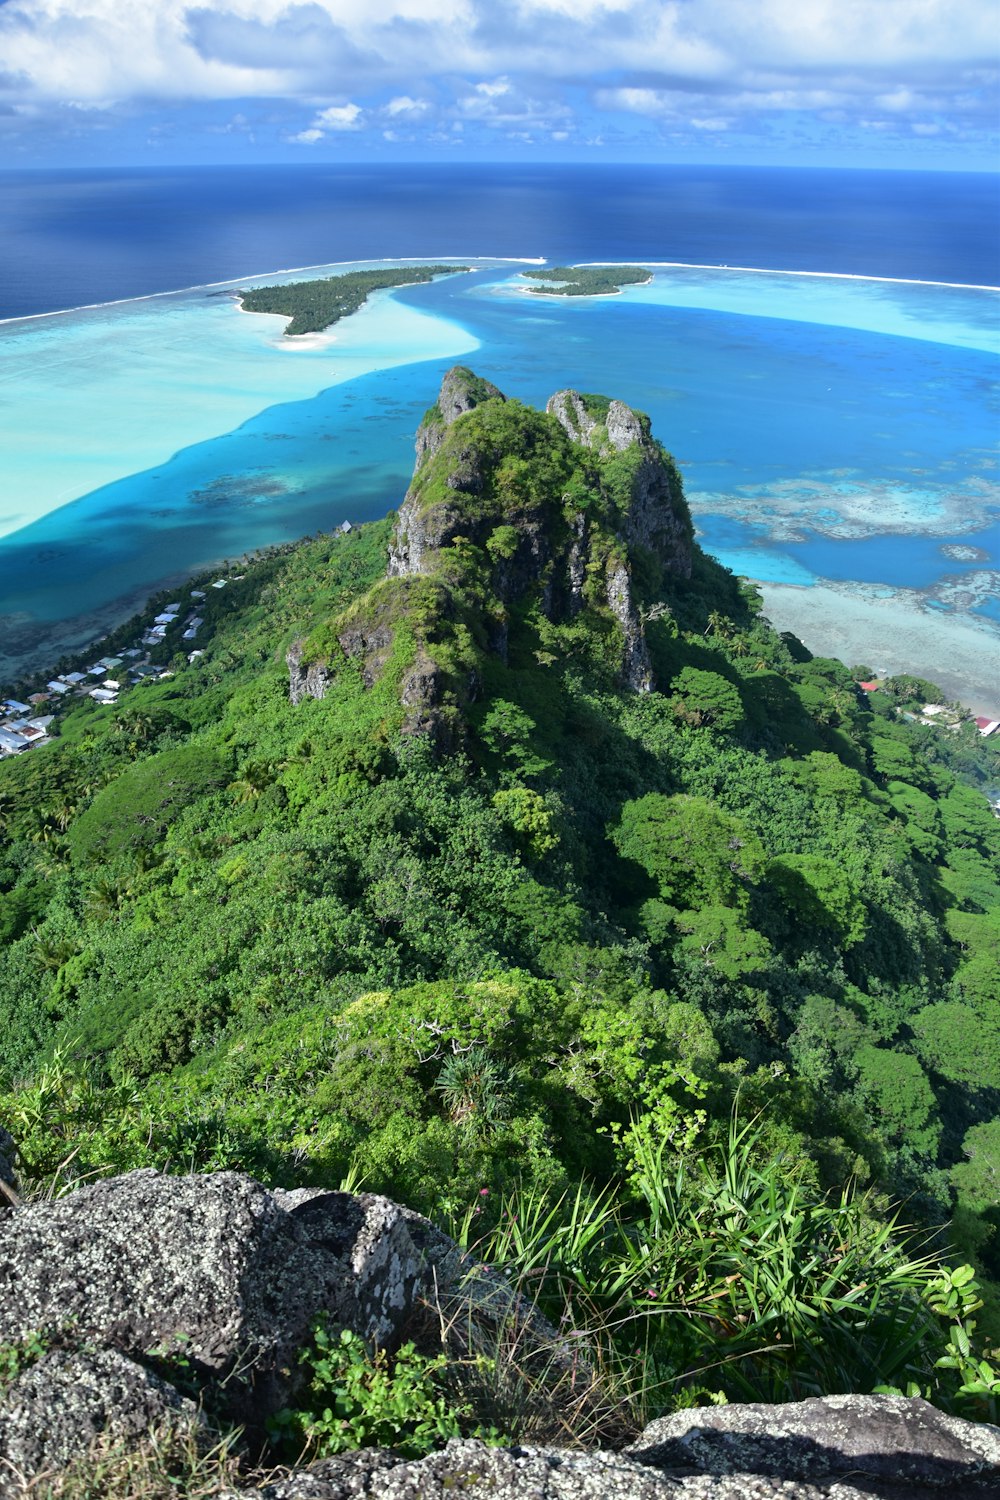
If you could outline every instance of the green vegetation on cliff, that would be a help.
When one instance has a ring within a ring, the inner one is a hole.
[[[712,1361],[711,1388],[773,1394],[923,1380],[944,1319],[898,1269],[890,1204],[999,1279],[1000,826],[974,785],[995,751],[906,722],[887,698],[872,708],[839,661],[814,657],[766,623],[754,592],[694,547],[676,471],[639,416],[617,402],[560,393],[543,416],[454,371],[422,428],[419,468],[399,518],[259,557],[212,604],[212,639],[202,658],[172,678],[142,685],[115,709],[83,704],[62,720],[60,740],[0,766],[0,1015],[5,1035],[0,1120],[18,1139],[22,1177],[68,1184],[90,1174],[152,1164],[176,1170],[241,1167],[269,1182],[337,1184],[345,1174],[457,1225],[523,1266],[534,1251],[511,1240],[512,1195],[538,1215],[552,1244],[572,1246],[573,1212],[607,1228],[592,1262],[568,1249],[553,1295],[641,1303],[659,1374],[685,1386]],[[828,1299],[815,1314],[832,1341],[805,1337],[817,1279],[773,1285],[752,1311],[746,1234],[792,1233],[800,1270],[816,1248]],[[646,1243],[648,1278],[610,1284],[607,1266]],[[866,1265],[889,1301],[856,1311]],[[886,1354],[908,1318],[916,1339],[912,1361]],[[784,1330],[803,1357],[762,1352]],[[710,1312],[721,1287],[732,1302],[726,1317]],[[700,1224],[717,1249],[699,1261]]]
[[[428,282],[438,276],[460,272],[469,268],[453,265],[427,265],[375,271],[350,272],[327,278],[257,288],[239,293],[242,309],[251,312],[276,314],[288,317],[290,321],[284,331],[289,337],[322,331],[362,307],[369,295],[375,291]]]

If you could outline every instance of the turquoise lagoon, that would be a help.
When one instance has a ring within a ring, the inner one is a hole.
[[[411,469],[413,432],[449,364],[466,361],[511,395],[537,405],[563,385],[613,394],[647,411],[681,466],[702,542],[728,565],[782,591],[782,599],[832,583],[845,611],[852,595],[932,613],[939,639],[961,627],[983,669],[968,696],[981,704],[1000,675],[996,600],[1000,561],[1000,499],[996,443],[1000,297],[991,289],[727,268],[655,266],[652,283],[601,300],[538,296],[510,263],[479,261],[474,273],[380,295],[327,336],[295,342],[281,338],[280,320],[240,313],[229,285],[10,323],[0,328],[0,391],[6,440],[0,519],[0,593],[8,671],[114,617],[159,582],[266,544],[382,513],[400,503]]]

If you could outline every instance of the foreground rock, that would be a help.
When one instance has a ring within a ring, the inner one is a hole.
[[[749,1404],[678,1413],[652,1423],[629,1452],[638,1462],[660,1469],[692,1468],[719,1475],[750,1473],[814,1482],[841,1476],[865,1477],[866,1482],[905,1488],[907,1495],[958,1485],[957,1493],[972,1493],[972,1486],[989,1483],[992,1493],[1000,1493],[1000,1429],[972,1424],[946,1415],[923,1400],[879,1395],[841,1395],[781,1405]]]
[[[561,1345],[554,1331],[521,1302],[502,1277],[472,1262],[428,1221],[379,1196],[312,1191],[272,1192],[236,1172],[174,1179],[145,1170],[92,1185],[61,1200],[14,1208],[0,1219],[0,1342],[19,1351],[0,1383],[0,1497],[42,1493],[45,1479],[84,1456],[96,1440],[130,1449],[165,1428],[207,1448],[220,1430],[242,1422],[250,1456],[260,1455],[265,1419],[294,1398],[298,1352],[318,1315],[389,1347],[420,1328],[428,1306],[460,1341],[455,1352],[495,1345],[498,1331],[515,1329],[520,1360],[558,1375]],[[946,1416],[921,1401],[879,1396],[838,1396],[782,1406],[746,1405],[683,1412],[654,1422],[626,1453],[588,1453],[541,1447],[492,1448],[464,1439],[418,1461],[375,1449],[355,1453],[220,1494],[276,1500],[445,1500],[457,1493],[497,1500],[668,1500],[679,1495],[717,1500],[934,1500],[943,1495],[1000,1496],[1000,1433]]]
[[[881,1396],[840,1396],[775,1406],[753,1405],[691,1410],[653,1423],[628,1453],[614,1454],[531,1448],[490,1449],[475,1441],[457,1441],[423,1460],[403,1461],[378,1450],[330,1460],[243,1495],[260,1494],[268,1500],[352,1500],[360,1495],[382,1500],[445,1500],[457,1494],[500,1500],[738,1500],[914,1500],[942,1500],[945,1495],[980,1500],[1000,1495],[1000,1432],[950,1418],[920,1400]]]
[[[19,1208],[0,1218],[0,1344],[23,1346],[22,1371],[0,1396],[0,1460],[30,1474],[32,1466],[65,1461],[123,1414],[123,1433],[140,1432],[158,1418],[184,1413],[173,1379],[195,1386],[224,1425],[241,1424],[259,1438],[268,1417],[290,1403],[299,1374],[297,1358],[318,1316],[392,1350],[426,1306],[448,1319],[457,1298],[470,1315],[450,1320],[467,1343],[512,1318],[550,1344],[553,1336],[498,1276],[473,1264],[427,1220],[377,1195],[306,1191],[269,1191],[248,1177],[232,1172],[171,1178],[146,1169],[94,1184],[62,1199]],[[32,1425],[46,1428],[44,1444],[28,1442]],[[40,1359],[32,1342],[39,1333],[48,1352]]]
[[[114,1350],[86,1351],[55,1349],[24,1370],[7,1386],[0,1409],[0,1468],[0,1495],[11,1475],[24,1475],[26,1480],[40,1474],[57,1472],[85,1452],[99,1439],[129,1447],[138,1443],[154,1428],[161,1431],[168,1427],[178,1435],[186,1433],[207,1447],[209,1438],[204,1419],[192,1400],[183,1397],[169,1383]]]

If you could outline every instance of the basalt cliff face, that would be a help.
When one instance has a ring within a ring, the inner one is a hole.
[[[492,384],[457,366],[446,375],[438,399],[418,430],[416,468],[392,535],[386,579],[333,626],[325,641],[298,642],[289,655],[291,700],[324,696],[338,667],[353,663],[369,686],[380,679],[391,660],[397,668],[405,731],[429,733],[444,746],[453,742],[459,710],[476,700],[486,657],[508,661],[514,649],[557,660],[563,631],[574,624],[590,635],[608,670],[626,687],[642,693],[654,685],[635,580],[638,572],[654,593],[692,572],[692,527],[677,469],[651,434],[647,418],[618,401],[561,390],[549,400],[545,414],[507,398]]]

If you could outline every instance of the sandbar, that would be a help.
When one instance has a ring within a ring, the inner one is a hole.
[[[910,590],[885,593],[861,584],[822,583],[807,587],[760,583],[766,615],[778,630],[791,630],[815,655],[834,656],[849,665],[868,664],[878,675],[906,673],[921,676],[938,685],[947,699],[955,699],[976,714],[1000,718],[1000,628],[988,621],[925,607],[919,594]]]

